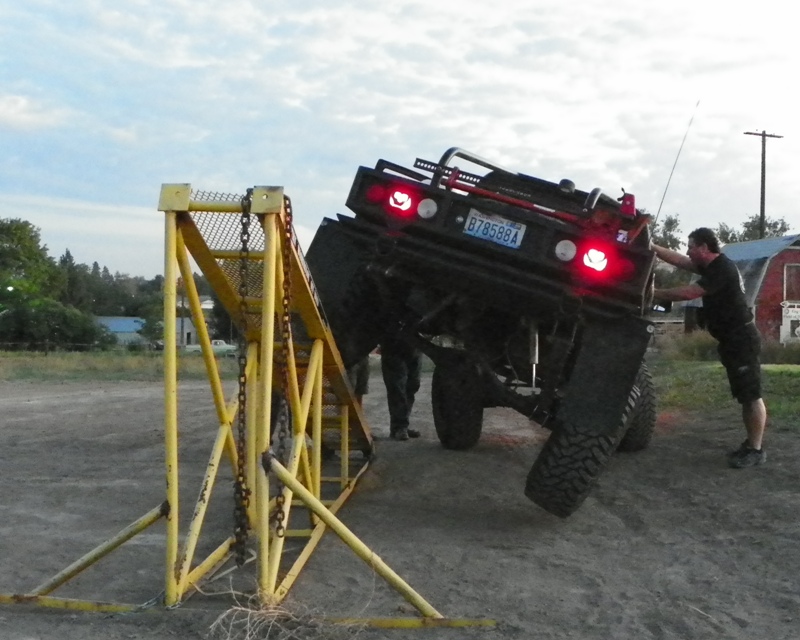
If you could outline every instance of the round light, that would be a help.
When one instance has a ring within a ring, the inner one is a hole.
[[[608,260],[604,252],[596,249],[589,249],[584,256],[584,265],[598,272],[605,270],[608,264]]]
[[[555,254],[558,259],[562,261],[567,262],[574,259],[578,249],[573,241],[564,239],[557,243],[555,247]]]
[[[408,211],[412,205],[412,200],[409,194],[400,190],[396,190],[391,194],[389,202],[390,206],[401,211]]]
[[[438,206],[434,200],[429,198],[425,198],[420,201],[417,208],[417,213],[420,218],[426,219],[430,219],[436,214],[438,210]]]

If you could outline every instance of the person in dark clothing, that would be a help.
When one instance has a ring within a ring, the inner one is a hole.
[[[727,374],[732,394],[742,406],[742,416],[748,437],[738,449],[729,454],[728,461],[731,467],[742,468],[758,465],[766,462],[766,453],[762,446],[767,417],[767,411],[761,394],[761,370],[759,358],[761,347],[761,338],[754,322],[754,317],[746,302],[744,284],[736,265],[720,251],[719,243],[713,231],[707,228],[699,228],[689,234],[686,255],[654,244],[652,248],[660,259],[676,267],[698,273],[701,277],[695,282],[684,286],[655,290],[656,301],[683,301],[702,297],[707,330],[718,342],[718,354]]]
[[[409,427],[409,421],[416,394],[420,386],[421,360],[420,350],[398,335],[391,335],[384,338],[380,345],[382,373],[387,392],[387,399],[390,416],[390,437],[395,440],[403,441],[420,436],[420,432]]]
[[[370,374],[369,365],[369,355],[367,355],[347,370],[347,375],[358,404],[363,406],[363,396],[368,393],[369,387],[369,378]]]

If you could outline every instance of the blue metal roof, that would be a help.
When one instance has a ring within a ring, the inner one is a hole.
[[[144,319],[136,317],[97,316],[95,319],[98,323],[106,327],[110,332],[115,334],[122,333],[136,333],[143,327],[145,323]]]
[[[800,234],[787,236],[766,238],[758,240],[729,244],[722,247],[722,252],[735,262],[755,260],[771,258],[787,247],[797,242],[800,242]]]
[[[728,257],[735,262],[742,276],[745,287],[748,306],[755,307],[757,302],[757,297],[768,266],[771,259],[786,248],[800,243],[800,234],[790,236],[774,237],[726,245],[722,248],[722,252]]]

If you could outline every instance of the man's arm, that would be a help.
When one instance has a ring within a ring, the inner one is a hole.
[[[697,273],[697,269],[688,256],[678,252],[655,244],[651,244],[651,248],[656,254],[659,259],[681,269]]]
[[[703,296],[706,292],[701,286],[695,283],[678,287],[663,289],[656,289],[654,293],[655,300],[667,302],[670,301],[681,301],[692,300]]]

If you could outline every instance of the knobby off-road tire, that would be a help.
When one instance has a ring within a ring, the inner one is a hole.
[[[464,358],[459,358],[458,364],[437,365],[434,370],[431,391],[432,411],[437,435],[444,448],[454,450],[466,450],[476,445],[480,438],[483,418],[483,392],[481,375],[477,366]]]
[[[568,423],[562,423],[556,426],[534,463],[527,477],[524,495],[551,514],[564,518],[572,514],[586,498],[615,451],[624,431],[625,424],[631,413],[638,398],[638,390],[634,387],[630,394],[618,427],[612,434],[598,435],[588,428]]]
[[[639,391],[639,396],[627,424],[627,429],[618,447],[618,451],[625,452],[636,452],[645,449],[651,441],[657,420],[657,413],[656,392],[652,377],[646,365],[643,364],[638,373],[635,384]]]

